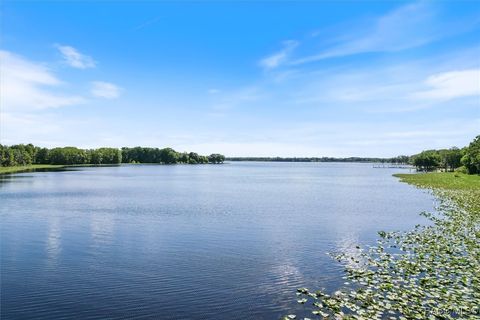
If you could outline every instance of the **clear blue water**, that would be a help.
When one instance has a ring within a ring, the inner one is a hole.
[[[269,163],[235,162],[222,165],[172,166],[140,165],[78,168],[66,171],[24,173],[0,176],[1,302],[1,319],[252,319],[274,319],[291,312],[301,312],[303,307],[296,303],[295,290],[300,287],[335,289],[341,282],[342,267],[325,253],[352,249],[358,244],[373,244],[379,230],[406,230],[426,220],[418,215],[422,210],[433,210],[433,198],[427,193],[400,182],[390,175],[402,169],[374,169],[371,164],[323,163]]]

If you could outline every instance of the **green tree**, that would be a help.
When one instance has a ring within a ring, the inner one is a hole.
[[[453,147],[443,152],[442,157],[442,163],[446,171],[450,170],[451,171],[461,166],[462,151],[458,148],[457,147]]]
[[[13,166],[17,165],[16,161],[15,160],[14,151],[11,147],[5,146],[1,146],[0,144],[0,165],[3,166]]]
[[[185,152],[181,153],[180,152],[178,159],[179,162],[182,163],[186,164],[189,163],[189,154]]]
[[[63,147],[59,148],[54,148],[50,150],[49,156],[49,160],[50,164],[68,165],[77,164],[86,164],[90,162],[89,155],[86,150],[75,148],[77,147]]]
[[[168,164],[173,164],[177,163],[179,156],[177,152],[171,148],[163,148],[165,149],[161,149],[160,152],[161,163]]]
[[[480,174],[480,135],[478,135],[469,145],[466,149],[465,151],[465,155],[461,158],[461,163],[466,167],[469,174]]]
[[[424,171],[431,171],[435,169],[440,165],[441,159],[441,158],[437,151],[433,150],[428,150],[426,151],[422,151],[421,153],[414,156],[413,163],[417,168],[418,169]]]
[[[49,149],[45,148],[38,148],[35,155],[35,163],[38,164],[48,164],[49,162]]]
[[[225,156],[220,154],[212,154],[208,157],[208,161],[213,164],[219,164],[224,162],[225,158]]]
[[[89,150],[90,158],[90,163],[95,164],[117,164],[121,163],[122,159],[122,154],[121,150],[114,148],[99,148],[97,149]]]

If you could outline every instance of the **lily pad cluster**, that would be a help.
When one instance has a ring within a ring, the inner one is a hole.
[[[311,307],[312,316],[322,319],[480,319],[480,190],[433,190],[439,201],[437,213],[421,213],[432,221],[431,225],[423,226],[417,225],[413,230],[406,232],[379,232],[380,238],[374,246],[363,248],[356,246],[357,254],[351,255],[343,253],[333,255],[345,268],[344,286],[334,293],[328,293],[323,290],[315,291],[304,288],[297,289],[298,303]],[[290,314],[285,319],[295,319],[296,315]]]

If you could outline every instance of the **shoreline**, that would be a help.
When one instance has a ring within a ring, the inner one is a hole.
[[[0,175],[3,174],[7,174],[25,172],[47,169],[57,169],[62,168],[67,166],[65,165],[61,165],[41,164],[36,164],[34,165],[18,166],[14,166],[0,167]]]
[[[25,172],[34,172],[37,170],[60,169],[63,168],[88,167],[104,167],[123,166],[130,165],[134,166],[141,165],[158,165],[163,166],[186,165],[190,166],[201,165],[211,165],[212,163],[195,164],[177,163],[173,164],[155,163],[120,163],[116,164],[78,164],[62,165],[42,164],[38,164],[22,166],[5,166],[7,167],[0,166],[0,175],[5,174],[9,174]],[[218,163],[214,165],[220,165],[225,163]]]
[[[429,189],[465,190],[470,190],[475,189],[480,190],[480,175],[460,173],[456,172],[430,172],[428,173],[399,173],[393,174],[394,177],[399,178],[399,182],[402,182],[413,185],[420,188]]]
[[[406,183],[421,189],[430,190],[439,202],[437,206],[438,213],[426,212],[420,213],[434,223],[430,226],[420,225],[409,231],[378,231],[379,238],[376,246],[365,247],[357,246],[358,252],[341,252],[331,256],[345,267],[344,279],[348,281],[333,294],[325,290],[311,291],[307,288],[297,288],[297,302],[303,304],[308,303],[310,311],[315,315],[332,318],[339,315],[356,318],[437,319],[437,315],[445,314],[455,319],[458,314],[473,317],[478,316],[478,284],[480,280],[478,272],[479,263],[478,258],[480,253],[478,228],[480,220],[480,175],[469,175],[456,172],[408,174],[394,174],[402,183]],[[281,319],[294,319],[296,315],[288,315]],[[399,317],[391,317],[392,313]]]

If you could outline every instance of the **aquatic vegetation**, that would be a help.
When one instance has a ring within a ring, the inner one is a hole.
[[[14,173],[18,172],[35,170],[42,169],[52,169],[65,167],[63,165],[59,165],[41,164],[35,164],[35,165],[15,166],[10,166],[6,167],[0,166],[0,174],[9,173]]]
[[[344,287],[331,294],[324,291],[312,291],[306,288],[300,288],[297,293],[299,303],[308,303],[312,308],[312,314],[327,319],[480,319],[480,187],[464,188],[445,183],[441,186],[435,181],[436,188],[432,190],[438,199],[437,213],[421,213],[432,221],[431,225],[425,226],[417,225],[413,230],[406,232],[379,232],[380,238],[375,246],[363,248],[357,246],[358,254],[353,256],[341,253],[333,256],[341,263],[345,265]],[[412,175],[416,185],[424,187],[431,187],[431,183],[427,183],[433,176],[425,176],[421,184],[417,175]],[[437,179],[446,179],[440,175]]]

